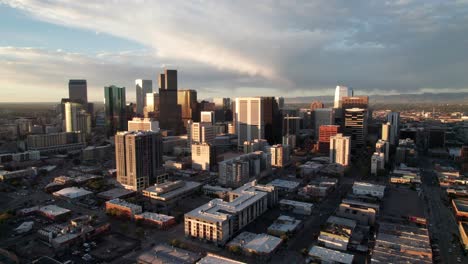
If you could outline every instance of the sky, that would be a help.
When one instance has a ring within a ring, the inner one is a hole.
[[[261,95],[290,97],[303,96],[332,95],[336,85],[351,86],[357,94],[389,94],[435,92],[468,92],[468,0],[352,0],[279,1],[179,0],[164,1],[154,0],[55,0],[0,0],[0,102],[57,102],[68,96],[68,79],[87,79],[89,101],[103,101],[103,87],[111,84],[127,87],[127,100],[135,100],[135,79],[153,79],[153,89],[157,84],[157,74],[165,68],[178,69],[179,89],[196,89],[200,98],[248,96]]]

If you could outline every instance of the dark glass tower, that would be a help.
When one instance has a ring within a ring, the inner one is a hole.
[[[119,87],[112,85],[113,86],[104,87],[105,93],[105,104],[106,122],[107,136],[113,136],[118,131],[123,131],[127,130],[126,108],[126,104],[125,87]]]

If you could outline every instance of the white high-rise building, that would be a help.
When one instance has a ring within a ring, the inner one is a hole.
[[[137,106],[136,110],[137,114],[141,115],[143,114],[143,110],[146,105],[146,96],[147,94],[152,92],[152,80],[147,80],[137,79],[136,81],[135,79],[136,91],[136,102]]]
[[[389,112],[387,115],[387,121],[391,124],[390,143],[390,144],[395,145],[398,143],[399,135],[400,117],[400,113],[398,112]]]
[[[340,133],[330,137],[330,162],[340,164],[344,166],[348,166],[350,163],[350,156],[351,138],[348,136],[342,136],[344,135]]]
[[[209,123],[214,124],[215,122],[215,118],[214,111],[201,111],[200,116],[200,122],[205,123]]]
[[[209,171],[214,164],[215,160],[215,158],[214,147],[209,144],[205,143],[199,144],[201,143],[194,143],[191,147],[192,167],[193,169],[198,170],[202,170]]]
[[[382,130],[381,139],[387,141],[391,140],[390,139],[392,126],[389,122],[382,124]]]
[[[213,144],[216,136],[216,130],[214,126],[210,123],[194,122],[189,121],[188,124],[187,132],[188,136],[188,144],[197,143],[208,143]]]
[[[371,160],[371,174],[373,175],[377,175],[377,172],[385,168],[385,155],[384,153],[380,153],[376,152],[372,155]]]
[[[135,117],[130,121],[128,121],[128,131],[148,131],[159,132],[160,130],[159,126],[159,122],[154,119],[150,118],[141,118]]]
[[[80,131],[84,134],[89,135],[91,134],[91,115],[84,110],[82,105],[78,103],[67,102],[65,105],[65,132],[76,132]]]
[[[380,153],[384,153],[385,157],[385,162],[388,162],[389,160],[389,148],[390,150],[389,142],[381,139],[376,142],[376,152]]]
[[[274,145],[269,148],[269,152],[271,153],[271,166],[281,168],[289,164],[290,162],[290,147],[287,145],[283,145],[277,144],[279,145]]]
[[[264,124],[264,119],[262,113],[262,105],[263,101],[261,97],[247,97],[245,98],[236,98],[235,103],[235,111],[234,115],[235,121],[236,132],[238,136],[238,146],[243,146],[244,141],[250,141],[254,139],[262,139],[265,137]]]
[[[353,96],[353,91],[351,88],[344,86],[336,86],[334,101],[334,108],[341,108],[342,106],[342,98],[345,97]]]

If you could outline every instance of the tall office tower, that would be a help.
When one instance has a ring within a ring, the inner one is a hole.
[[[231,109],[231,99],[229,98],[214,98],[213,101],[214,104],[216,109],[222,109],[224,110]]]
[[[137,79],[136,81],[135,79],[136,91],[136,101],[137,107],[136,111],[137,115],[143,115],[144,111],[144,107],[146,106],[146,96],[148,93],[152,93],[152,80],[147,80]]]
[[[163,152],[162,145],[162,138],[159,133],[148,131],[132,131],[130,132],[126,131],[124,132],[118,132],[115,136],[115,149],[116,159],[117,181],[126,188],[138,191],[148,187],[150,184],[154,183],[162,168],[163,164],[162,156]]]
[[[376,176],[379,170],[383,170],[385,167],[385,160],[384,153],[375,152],[372,156],[371,159],[371,174]]]
[[[300,117],[290,116],[288,115],[283,118],[283,130],[282,135],[299,135],[303,123],[303,119]]]
[[[105,95],[105,112],[106,118],[107,136],[113,136],[118,131],[126,131],[127,129],[126,99],[125,87],[118,87],[113,85],[111,86],[104,87]]]
[[[360,108],[352,108],[350,109],[345,109],[345,124],[344,133],[346,136],[350,136],[351,140],[351,146],[353,153],[359,149],[365,148],[365,144],[367,133],[367,110]]]
[[[286,145],[276,144],[278,145],[274,145],[269,148],[269,152],[271,155],[271,166],[274,167],[281,168],[288,165],[290,162],[290,146]]]
[[[207,143],[193,143],[191,146],[192,169],[209,171],[213,170],[215,164],[216,158],[214,146],[211,145]]]
[[[468,172],[468,145],[463,145],[460,151],[460,157],[461,169],[463,173],[464,173]]]
[[[85,80],[69,80],[69,98],[71,102],[80,103],[85,106],[86,106],[88,102],[87,95],[87,81]]]
[[[330,137],[330,162],[340,164],[344,166],[348,166],[350,163],[350,158],[351,138],[348,136],[343,136],[343,134],[339,133],[334,136]]]
[[[390,161],[389,160],[389,155],[390,145],[388,141],[381,139],[379,139],[376,143],[376,147],[375,145],[376,151],[374,152],[383,153],[384,153],[385,161],[386,162]]]
[[[328,155],[330,150],[330,139],[333,135],[334,136],[340,132],[340,126],[336,125],[323,125],[319,127],[319,131],[318,148],[320,153]]]
[[[197,93],[195,90],[178,90],[177,101],[181,108],[182,113],[181,113],[184,126],[187,130],[187,124],[188,120],[191,120],[195,122],[199,121],[200,115],[200,111],[198,110]]]
[[[348,97],[344,96],[346,97],[342,97],[342,108],[345,109],[356,108],[360,108],[367,109],[368,107],[369,101],[369,97],[367,96],[354,96]]]
[[[149,131],[158,132],[160,131],[159,126],[159,122],[152,118],[142,118],[136,117],[129,121],[128,122],[128,131]]]
[[[159,101],[159,94],[157,93],[150,93],[146,94],[146,113],[147,117],[152,117],[158,119],[159,117],[159,110],[160,106]]]
[[[65,132],[77,132],[79,131],[83,133],[88,137],[91,133],[91,115],[84,110],[82,105],[78,103],[68,102],[65,105]]]
[[[267,141],[264,139],[254,139],[256,140],[248,141],[244,142],[243,150],[245,154],[257,151],[266,151],[269,146]]]
[[[209,123],[214,124],[215,122],[215,118],[214,111],[201,111],[200,116],[200,122],[205,123]]]
[[[284,109],[285,102],[284,97],[278,97],[277,99],[278,101],[278,105],[279,109]]]
[[[160,128],[165,129],[172,130],[176,136],[182,133],[183,127],[181,112],[181,107],[178,103],[178,91],[177,70],[171,70],[165,69],[164,73],[159,75],[159,101],[160,111],[159,116]]]
[[[387,115],[387,121],[391,124],[390,143],[390,144],[395,145],[399,144],[398,143],[399,138],[400,120],[400,113],[398,112],[389,112]]]
[[[317,109],[324,108],[324,103],[320,101],[313,101],[310,106],[310,110],[313,111]]]
[[[279,109],[278,103],[274,97],[261,97],[262,103],[262,113],[264,128],[264,137],[270,144],[274,144],[282,142],[282,129],[281,131],[282,123],[282,115]]]
[[[333,125],[335,120],[335,110],[332,108],[321,108],[317,109],[313,112],[315,124],[314,128],[315,136],[316,141],[319,137],[319,130],[320,126],[327,125]]]
[[[336,86],[334,101],[334,108],[342,108],[342,98],[345,97],[353,96],[353,92],[351,88],[344,86]]]
[[[214,140],[216,136],[215,129],[215,128],[211,123],[193,122],[189,121],[188,134],[188,144],[197,143],[210,143],[210,144],[214,143]]]
[[[199,110],[202,111],[214,111],[216,110],[216,106],[215,103],[203,100],[199,103]]]
[[[262,106],[263,101],[261,97],[247,97],[245,98],[235,98],[235,129],[238,136],[238,147],[243,146],[245,141],[250,141],[256,139],[265,139],[265,124],[263,115]]]
[[[392,125],[388,122],[382,124],[382,128],[381,139],[386,141],[390,141],[391,139],[391,133]]]

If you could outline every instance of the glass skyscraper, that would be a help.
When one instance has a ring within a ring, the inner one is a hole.
[[[125,87],[118,87],[113,85],[111,86],[104,87],[105,97],[105,106],[106,122],[107,136],[113,136],[118,131],[127,131],[126,108],[126,96]]]

